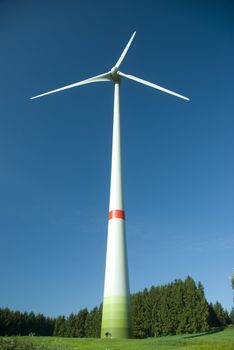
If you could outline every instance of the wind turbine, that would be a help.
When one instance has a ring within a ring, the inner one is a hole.
[[[189,98],[155,84],[134,76],[123,73],[119,69],[127,53],[136,33],[134,32],[116,63],[110,71],[90,78],[82,81],[78,82],[32,97],[34,99],[61,91],[86,84],[100,82],[110,81],[114,83],[114,101],[113,124],[112,156],[111,175],[109,213],[107,247],[103,304],[101,337],[105,337],[110,336],[114,338],[127,338],[131,336],[130,325],[130,312],[129,289],[128,268],[125,229],[125,215],[123,199],[121,162],[120,113],[120,104],[119,100],[120,86],[122,78],[126,78],[178,97],[185,100],[189,100]]]

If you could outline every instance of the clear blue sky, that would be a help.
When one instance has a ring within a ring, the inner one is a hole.
[[[123,81],[121,95],[123,160],[127,235],[131,291],[135,292],[152,285],[164,284],[188,275],[203,283],[208,301],[219,301],[230,310],[232,305],[232,291],[229,279],[234,265],[234,114],[233,82],[234,78],[234,6],[233,1],[165,0],[84,1],[2,0],[0,4],[0,76],[0,238],[0,267],[1,271],[0,306],[27,311],[41,312],[47,315],[69,314],[85,307],[91,308],[102,301],[107,230],[111,152],[113,89],[112,83],[92,84],[35,100],[28,97],[108,71],[116,61],[133,32],[138,32],[122,67],[122,71],[156,83],[190,97],[192,101],[188,102],[130,81]]]

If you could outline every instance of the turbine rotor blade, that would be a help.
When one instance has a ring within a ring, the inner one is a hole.
[[[189,98],[172,91],[155,84],[142,79],[134,76],[125,74],[119,71],[118,74],[121,76],[129,79],[140,83],[151,87],[156,89],[162,91],[180,98],[185,100],[189,100]]]
[[[121,55],[115,65],[115,67],[119,68],[122,62],[123,61],[126,54],[133,40],[136,33],[136,31],[135,31],[128,42]]]
[[[110,72],[106,72],[106,73],[101,74],[84,80],[79,82],[74,83],[60,88],[43,93],[32,97],[29,99],[35,99],[40,97],[58,92],[64,90],[83,85],[96,82],[100,82],[109,81],[111,80],[110,76]]]

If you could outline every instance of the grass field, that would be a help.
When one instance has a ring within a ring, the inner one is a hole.
[[[205,334],[200,334],[176,336],[172,336],[157,338],[150,338],[141,340],[133,339],[129,340],[107,339],[68,338],[48,337],[0,337],[0,350],[9,350],[13,349],[18,350],[31,350],[94,350],[171,350],[200,350],[234,350],[234,327],[228,327],[227,329],[220,331],[212,332]]]

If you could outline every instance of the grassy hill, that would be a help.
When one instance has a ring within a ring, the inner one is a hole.
[[[69,338],[47,337],[0,337],[0,350],[8,350],[12,349],[19,350],[94,350],[171,350],[228,350],[234,350],[234,326],[226,328],[225,330],[217,330],[209,333],[162,337],[158,338],[150,338],[141,340],[133,339],[128,340],[108,339]]]

